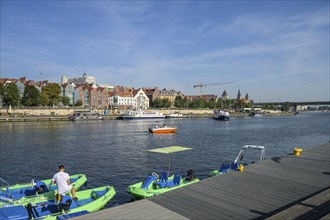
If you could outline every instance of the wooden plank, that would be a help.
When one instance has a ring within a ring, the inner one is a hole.
[[[102,210],[98,212],[92,213],[87,215],[83,215],[74,219],[132,219],[153,219],[151,220],[158,219],[179,219],[186,220],[187,218],[156,204],[145,199],[146,200],[141,200],[137,202],[134,202],[107,209]]]

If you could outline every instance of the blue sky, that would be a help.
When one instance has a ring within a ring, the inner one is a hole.
[[[329,101],[329,1],[107,1],[13,1],[1,0],[1,77],[19,78],[24,76],[34,80],[47,79],[54,82],[59,82],[62,75],[73,77],[81,76],[85,70],[87,74],[95,77],[98,83],[139,87],[157,87],[177,90],[189,95],[198,95],[200,90],[192,85],[234,82],[230,84],[205,86],[202,93],[221,95],[225,88],[231,98],[235,98],[239,88],[243,96],[247,93],[255,102],[264,101]]]

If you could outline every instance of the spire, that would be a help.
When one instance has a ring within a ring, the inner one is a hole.
[[[237,96],[237,100],[240,100],[241,99],[241,95],[240,90],[239,88]]]
[[[246,93],[245,100],[249,100],[249,96],[248,93]]]

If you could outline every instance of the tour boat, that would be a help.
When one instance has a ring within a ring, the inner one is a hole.
[[[50,199],[39,200],[31,202],[26,205],[22,205],[12,206],[8,205],[4,207],[0,208],[0,219],[63,219],[67,219],[66,216],[82,213],[88,213],[97,211],[103,208],[110,200],[116,193],[115,189],[111,186],[104,186],[100,187],[76,192],[76,197],[79,199],[74,199],[69,195],[61,196],[60,200],[57,200],[56,196]]]
[[[238,155],[234,161],[228,162],[223,163],[218,170],[216,170],[209,172],[208,176],[215,176],[234,170],[241,170],[241,172],[244,168],[244,166],[248,165],[248,163],[244,163],[242,162],[244,154],[247,150],[259,150],[260,152],[260,156],[257,157],[259,161],[257,162],[260,162],[264,160],[265,156],[265,147],[263,146],[248,145],[244,145],[239,152]],[[255,163],[253,160],[251,163]],[[251,155],[250,153],[249,156]]]
[[[140,109],[136,110],[132,110],[127,112],[120,116],[124,120],[128,120],[145,119],[165,119],[165,115],[162,113],[155,111],[144,111]]]
[[[220,110],[214,110],[214,114],[213,117],[215,120],[228,121],[230,120],[230,116],[229,112],[224,111]]]
[[[161,126],[150,127],[149,129],[150,133],[176,133],[177,128],[175,127],[169,127],[165,124]]]
[[[156,172],[152,172],[149,176],[146,177],[144,181],[136,183],[132,185],[128,186],[127,191],[134,199],[148,198],[156,195],[176,189],[182,187],[195,183],[199,181],[199,179],[195,177],[193,169],[188,170],[187,175],[183,177],[181,172],[174,172],[174,174],[170,175],[170,172],[172,157],[170,157],[168,170],[162,171],[160,177]],[[172,155],[170,154],[178,152],[182,151],[191,150],[193,149],[179,146],[169,146],[171,147],[159,148],[149,150],[149,152],[159,153]]]
[[[5,181],[2,179],[0,180],[8,185],[5,187],[1,187],[0,196],[0,207],[7,205],[17,205],[26,204],[32,201],[34,201],[55,196],[57,192],[57,188],[56,184],[51,185],[51,179],[36,181],[32,179],[30,183],[17,184],[11,186]],[[70,175],[70,182],[74,184],[75,189],[78,190],[82,185],[86,183],[87,179],[85,174]]]

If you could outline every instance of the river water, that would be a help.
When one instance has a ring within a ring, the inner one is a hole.
[[[126,192],[126,187],[141,180],[152,171],[160,172],[168,167],[169,155],[160,155],[148,152],[149,149],[176,145],[193,148],[193,150],[175,154],[172,158],[172,170],[186,171],[191,168],[195,169],[196,176],[202,179],[207,178],[208,172],[217,169],[222,162],[235,159],[241,147],[246,144],[266,146],[266,159],[291,153],[293,148],[298,147],[305,149],[330,141],[330,113],[301,113],[295,116],[280,116],[256,118],[233,118],[227,122],[218,121],[208,118],[186,119],[167,119],[163,121],[169,126],[176,126],[178,129],[176,134],[148,134],[148,128],[155,125],[155,121],[126,121],[116,120],[73,122],[69,121],[1,123],[0,128],[1,133],[0,154],[1,163],[0,172],[0,177],[12,184],[24,182],[28,182],[32,179],[48,179],[52,177],[60,164],[64,164],[68,174],[85,173],[89,182],[84,188],[96,187],[104,185],[113,185],[117,191],[116,195],[106,207],[130,202],[131,198]]]

